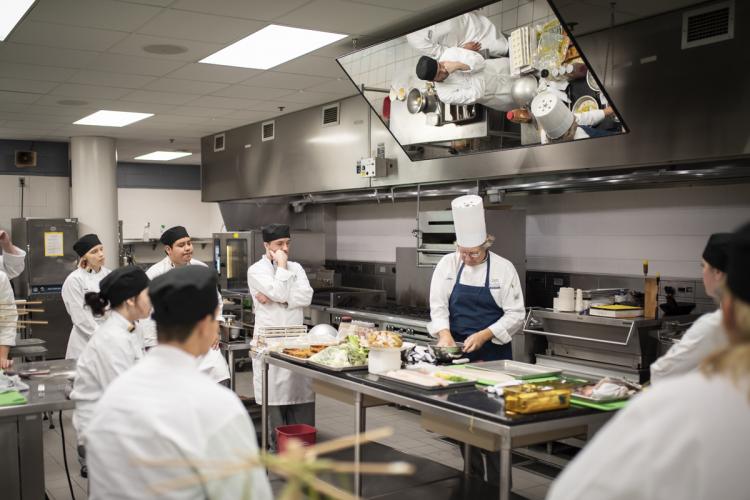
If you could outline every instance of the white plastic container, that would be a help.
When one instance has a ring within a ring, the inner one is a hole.
[[[401,359],[400,348],[370,348],[368,360],[368,372],[375,374],[380,374],[399,369],[401,368]]]

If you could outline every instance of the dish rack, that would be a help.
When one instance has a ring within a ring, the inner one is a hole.
[[[532,27],[524,26],[513,31],[509,38],[509,54],[511,75],[516,76],[528,73],[534,70],[533,66],[534,62],[534,54],[536,51],[536,34]]]

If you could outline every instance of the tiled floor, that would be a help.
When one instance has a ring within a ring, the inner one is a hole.
[[[367,428],[372,429],[386,426],[394,428],[395,434],[378,442],[402,452],[426,458],[460,470],[464,464],[458,447],[442,440],[436,435],[430,433],[421,428],[418,415],[389,406],[367,409]],[[71,499],[63,462],[61,438],[57,414],[55,414],[55,429],[45,429],[44,435],[46,488],[50,499],[55,500]],[[318,397],[316,408],[316,423],[320,436],[324,439],[353,433],[354,427],[353,407],[325,397]],[[531,500],[541,500],[545,498],[550,482],[544,477],[522,470],[513,468],[513,491],[518,494]],[[68,461],[76,499],[86,499],[87,481],[80,477],[75,448],[75,433],[71,421],[72,412],[68,411],[63,413]],[[237,389],[240,394],[252,395],[251,373],[240,371],[237,375]]]

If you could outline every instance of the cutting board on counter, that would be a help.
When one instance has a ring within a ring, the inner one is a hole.
[[[473,368],[469,365],[461,365],[459,366],[449,366],[441,367],[441,371],[443,371],[458,375],[469,379],[481,385],[489,385],[491,386],[500,383],[514,380],[514,377],[502,372],[477,368]]]

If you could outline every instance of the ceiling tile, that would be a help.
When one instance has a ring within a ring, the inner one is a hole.
[[[35,94],[46,94],[59,84],[56,82],[49,82],[30,80],[26,80],[0,77],[0,90],[9,91],[34,93]]]
[[[310,106],[307,104],[288,101],[283,101],[281,99],[273,101],[268,100],[262,101],[249,101],[245,109],[256,111],[269,111],[275,114],[286,113],[303,109]],[[282,110],[278,109],[282,106]]]
[[[407,10],[415,12],[419,12],[428,11],[433,8],[451,3],[459,4],[461,2],[455,2],[455,0],[351,0],[360,3],[395,9]],[[456,6],[460,8],[460,5]]]
[[[180,61],[191,62],[199,60],[223,48],[224,44],[218,44],[171,38],[160,36],[152,36],[140,34],[131,34],[108,50],[112,53],[125,54],[135,56],[148,56],[160,59],[178,60]],[[149,45],[177,45],[187,49],[186,52],[175,54],[159,54],[158,56],[144,51],[142,48]]]
[[[199,63],[189,64],[169,74],[169,78],[176,78],[209,82],[230,83],[238,83],[260,73],[260,70],[249,69]]]
[[[228,115],[231,111],[226,108],[206,107],[201,107],[189,105],[184,105],[173,108],[170,112],[171,114],[198,117],[215,117]]]
[[[265,23],[258,21],[211,15],[170,9],[165,10],[139,29],[138,33],[149,35],[160,36],[182,39],[224,44],[232,43],[264,27]]]
[[[137,90],[122,97],[122,100],[137,102],[155,103],[164,104],[183,104],[188,102],[195,98],[195,95],[187,94],[181,94],[174,92],[159,92],[153,91]]]
[[[21,23],[11,35],[10,40],[14,42],[27,43],[54,47],[94,51],[104,51],[125,38],[127,33],[112,31],[70,26],[48,23],[36,22],[27,20]]]
[[[175,1],[173,0],[116,0],[119,1],[130,3],[146,5],[151,5],[156,6],[165,7]]]
[[[29,64],[55,67],[82,68],[91,63],[98,55],[94,52],[88,52],[35,45],[13,43],[6,40],[6,41],[0,44],[0,61],[8,61]]]
[[[64,83],[60,85],[50,92],[53,95],[79,98],[84,100],[93,99],[117,99],[130,92],[130,89],[110,87],[100,87],[88,85]]]
[[[337,63],[335,59],[308,55],[296,59],[278,66],[274,68],[275,71],[308,75],[321,76],[329,78],[347,77]]]
[[[87,66],[87,69],[141,75],[158,76],[162,76],[177,69],[185,64],[184,61],[174,60],[156,57],[141,57],[119,54],[109,52],[100,54]]]
[[[390,9],[372,5],[362,4],[341,0],[315,0],[289,14],[281,17],[276,20],[280,23],[307,28],[339,33],[370,33],[391,25],[410,16],[410,12],[402,10]]]
[[[31,20],[120,31],[133,32],[161,11],[160,8],[108,0],[56,0],[38,2],[28,15]]]
[[[27,64],[21,64],[4,62],[0,62],[0,75],[7,78],[14,78],[45,81],[64,82],[75,73],[74,69],[57,68],[48,66],[43,66]]]
[[[189,102],[190,106],[223,108],[236,110],[239,109],[248,109],[252,101],[242,99],[213,96],[203,96]]]
[[[297,8],[309,2],[309,0],[278,0],[262,2],[249,2],[246,0],[213,0],[209,3],[204,0],[177,0],[170,8],[238,18],[264,20],[269,21],[288,13]]]
[[[173,92],[193,94],[197,94],[201,95],[215,92],[223,88],[227,87],[227,84],[221,83],[207,82],[167,78],[161,78],[143,86],[144,89],[167,92]]]
[[[71,77],[69,82],[74,83],[78,83],[91,85],[130,88],[141,88],[146,84],[154,80],[155,77],[139,75],[131,75],[120,73],[105,72],[88,70],[81,70]]]
[[[84,110],[93,109],[89,106],[68,106],[62,105],[52,106],[37,104],[27,104],[22,111],[29,114],[36,115],[42,115],[50,117],[50,118],[55,117],[65,118],[76,117]],[[8,110],[8,105],[3,105],[3,110]],[[59,100],[61,99],[58,95],[55,99]]]
[[[35,94],[20,92],[12,92],[0,91],[0,103],[33,103],[41,97],[37,94]]]
[[[328,79],[319,76],[303,75],[277,72],[268,70],[257,76],[252,77],[242,84],[258,87],[268,87],[282,89],[289,89],[294,90],[303,89],[326,82]]]
[[[0,111],[0,120],[18,121],[40,123],[48,123],[53,124],[57,123],[66,124],[76,120],[73,117],[57,115],[25,113],[12,113]]]
[[[288,89],[279,89],[263,87],[253,87],[242,85],[234,85],[213,93],[213,95],[236,98],[247,99],[274,99],[293,92]]]
[[[303,91],[287,95],[278,100],[295,103],[310,104],[318,104],[328,102],[335,99],[331,94],[318,93],[316,92]]]
[[[358,93],[358,88],[347,78],[338,79],[332,80],[304,89],[308,91],[326,93],[341,95],[353,95]]]

